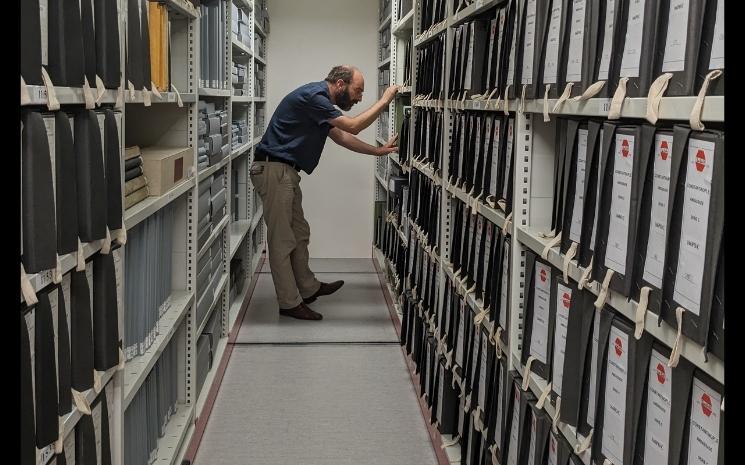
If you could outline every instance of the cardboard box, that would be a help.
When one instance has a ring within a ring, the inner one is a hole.
[[[193,164],[193,149],[188,147],[164,147],[153,146],[142,148],[143,168],[145,174],[149,181],[150,193],[151,196],[159,196],[165,193],[188,178]]]

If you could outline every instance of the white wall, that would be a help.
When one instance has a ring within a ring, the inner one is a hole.
[[[347,114],[356,115],[374,103],[377,92],[377,2],[369,0],[269,0],[270,28],[268,42],[267,99],[267,122],[281,100],[287,93],[308,82],[323,80],[332,66],[340,64],[351,64],[360,68],[365,78],[365,91],[363,99]],[[302,173],[303,209],[311,228],[310,255],[314,258],[369,258],[371,254],[375,157],[351,152],[336,145],[328,138],[319,165],[311,176]],[[376,122],[357,136],[375,146]]]

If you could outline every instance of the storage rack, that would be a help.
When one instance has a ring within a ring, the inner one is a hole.
[[[126,362],[121,370],[113,368],[101,376],[103,387],[111,380],[114,388],[113,408],[110,412],[112,464],[125,464],[124,451],[129,438],[124,436],[124,414],[167,346],[172,342],[178,346],[178,408],[167,424],[164,435],[159,439],[154,463],[161,465],[180,463],[203,408],[220,361],[227,345],[228,333],[235,323],[252,281],[256,279],[264,248],[265,235],[262,209],[250,180],[249,168],[265,127],[255,132],[253,123],[248,125],[248,142],[235,149],[219,163],[197,173],[197,152],[198,100],[205,98],[220,102],[227,110],[231,122],[237,107],[244,107],[243,114],[251,121],[255,106],[265,104],[267,95],[253,96],[254,68],[257,62],[266,68],[267,56],[260,57],[249,47],[233,40],[231,30],[231,0],[219,0],[227,4],[223,41],[226,59],[226,75],[230,76],[233,57],[247,65],[248,96],[234,96],[229,81],[220,90],[199,86],[199,39],[200,21],[199,6],[188,0],[158,0],[168,8],[170,23],[170,53],[173,87],[159,97],[139,91],[106,90],[99,101],[102,106],[115,106],[122,115],[120,134],[121,172],[124,177],[124,147],[139,141],[191,148],[194,159],[193,168],[185,180],[160,196],[147,198],[124,211],[124,223],[128,230],[170,205],[174,205],[173,269],[172,292],[163,308],[158,324],[159,332],[152,345],[145,353]],[[197,245],[198,189],[201,182],[210,182],[213,173],[224,173],[228,197],[227,214],[213,231],[203,250],[221,236],[223,240],[223,275],[218,286],[219,291],[208,313],[198,322],[196,314],[196,264],[200,251]],[[212,367],[198,395],[196,387],[197,371],[196,341],[213,312],[220,313],[220,338],[213,349]],[[47,88],[43,86],[26,86],[27,99],[21,106],[45,112],[49,103]],[[251,38],[255,31],[268,41],[268,35],[254,19],[254,12],[267,0],[233,0],[236,6],[248,14]],[[71,105],[85,105],[84,93],[82,88],[54,87],[63,112]],[[118,0],[120,68],[125,73],[127,0]],[[245,280],[240,294],[232,293],[229,279],[230,261],[235,257],[241,257]],[[35,293],[52,284],[52,270],[27,275]],[[64,420],[64,437],[71,435],[82,413],[74,407]],[[118,285],[124,288],[124,246],[116,252]],[[54,450],[52,445],[37,451],[37,465],[44,465],[53,460]],[[86,260],[101,251],[103,240],[82,245]],[[75,253],[60,257],[63,275],[75,268]],[[127,304],[125,300],[119,310],[119,334],[122,339]],[[98,394],[92,389],[84,394],[91,403]],[[238,211],[232,212],[232,200],[237,195]],[[238,184],[232,183],[231,171],[236,169]],[[158,124],[161,119],[171,124]]]
[[[447,73],[450,67],[454,28],[473,19],[483,12],[503,4],[504,0],[470,0],[453,15],[453,7],[462,3],[457,0],[447,0],[447,19],[425,31],[420,30],[422,11],[422,0],[415,0],[412,11],[397,17],[397,0],[393,0],[391,38],[391,84],[403,84],[396,77],[395,55],[405,39],[412,40],[412,82],[400,90],[400,96],[389,108],[390,134],[394,134],[401,125],[400,113],[396,111],[408,94],[413,96],[413,108],[432,108],[444,112],[446,130],[443,135],[443,175],[435,176],[433,168],[412,160],[409,166],[401,166],[397,154],[388,154],[388,163],[376,163],[374,201],[386,207],[375,209],[374,221],[387,221],[389,204],[387,192],[391,166],[401,167],[404,173],[417,170],[435,182],[440,182],[450,198],[472,205],[474,200],[469,194],[448,183],[449,140],[452,136],[452,116],[456,110],[471,110],[509,113],[515,117],[515,136],[513,214],[506,233],[511,236],[509,328],[502,328],[509,336],[505,353],[509,369],[524,374],[524,366],[520,361],[523,320],[523,298],[526,249],[540,255],[550,240],[540,234],[549,232],[551,220],[551,188],[553,182],[555,115],[570,115],[590,117],[607,117],[612,98],[591,98],[583,101],[568,99],[556,110],[548,110],[551,122],[544,122],[544,106],[553,109],[558,99],[527,99],[520,110],[520,99],[502,100],[469,100],[465,101],[424,99],[417,92],[415,51],[441,34],[446,34],[444,69],[445,95],[449,95]],[[453,271],[444,259],[449,253],[449,225],[451,202],[442,198],[439,251],[444,260],[439,260],[439,295],[437,301],[437,313],[442,310],[445,281],[453,277]],[[724,362],[711,354],[705,356],[701,346],[683,336],[683,357],[724,385]],[[373,259],[386,281],[386,288],[400,319],[402,315],[399,300],[408,287],[402,288],[394,272],[395,267],[377,247],[373,246]],[[659,119],[688,122],[697,97],[662,97],[659,107]],[[677,330],[665,324],[658,326],[656,316],[647,312],[644,330],[669,347],[673,346]],[[700,121],[724,122],[724,96],[706,96]],[[622,120],[646,118],[647,98],[628,98],[624,100],[620,116]],[[610,290],[607,304],[633,322],[637,304]],[[479,201],[478,212],[501,229],[505,227],[505,214]],[[559,429],[574,448],[586,439],[572,427],[562,424]],[[538,398],[546,386],[546,381],[530,371],[529,388]],[[549,251],[548,260],[554,268],[562,270],[564,257],[555,246]],[[460,463],[460,443],[445,448],[451,463]],[[573,260],[569,267],[569,276],[576,283],[584,271]],[[480,312],[473,294],[465,294],[465,300],[475,314]],[[403,245],[414,232],[414,228],[398,230]],[[547,400],[543,409],[553,418],[556,406]],[[590,448],[579,456],[585,465],[590,465]],[[587,286],[596,296],[599,292],[600,284],[593,281]],[[410,154],[414,131],[412,124],[409,129]],[[488,329],[497,324],[486,319],[482,322]],[[442,437],[443,442],[451,441],[450,435]],[[381,146],[384,142],[379,136],[377,141]]]

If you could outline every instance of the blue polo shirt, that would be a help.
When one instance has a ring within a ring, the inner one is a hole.
[[[276,109],[256,150],[264,154],[284,159],[295,163],[308,174],[312,173],[319,161],[327,136],[332,126],[327,121],[343,115],[331,102],[326,81],[308,83],[296,89],[284,97]]]

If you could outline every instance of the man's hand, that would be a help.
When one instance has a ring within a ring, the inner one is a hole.
[[[397,144],[399,135],[397,134],[390,138],[386,144],[378,148],[379,153],[377,154],[380,156],[384,156],[390,153],[398,152],[398,148]]]
[[[393,85],[393,86],[388,87],[384,92],[382,99],[389,103],[394,99],[400,88],[401,87],[397,85]]]

